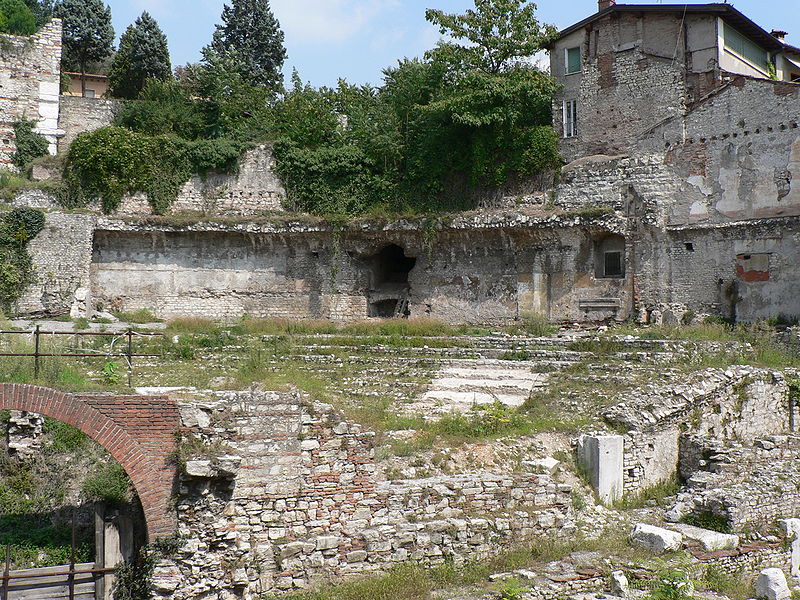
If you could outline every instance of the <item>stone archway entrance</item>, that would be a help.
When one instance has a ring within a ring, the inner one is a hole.
[[[176,467],[169,460],[175,446],[175,433],[181,424],[176,402],[162,396],[145,396],[87,395],[67,394],[48,388],[24,384],[0,383],[0,410],[20,410],[42,414],[76,427],[100,444],[124,469],[130,478],[140,499],[145,517],[148,541],[175,533],[175,516],[169,507]]]

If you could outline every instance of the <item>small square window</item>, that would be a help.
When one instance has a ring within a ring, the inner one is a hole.
[[[95,98],[96,96],[96,91],[91,89],[85,89],[84,92],[84,97],[91,98]]]
[[[609,251],[604,253],[604,277],[623,277],[622,251]]]
[[[573,47],[565,50],[565,73],[568,74],[576,73],[581,71],[581,58],[580,47]]]

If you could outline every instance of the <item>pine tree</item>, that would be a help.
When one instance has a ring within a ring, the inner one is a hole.
[[[281,87],[282,78],[281,69],[287,56],[283,43],[284,35],[277,20],[270,9],[269,0],[232,0],[231,5],[225,5],[221,16],[222,24],[217,26],[211,43],[204,51],[204,55],[210,52],[219,57],[235,51],[237,59],[237,70],[244,80],[253,85],[264,86],[276,90]]]
[[[167,39],[157,23],[147,12],[143,12],[121,37],[118,51],[115,55],[110,74],[110,94],[116,97],[130,99],[136,98],[148,78],[166,80],[171,76],[171,69]]]
[[[35,18],[28,6],[21,0],[0,0],[0,32],[18,35],[32,35],[36,30],[36,25]]]
[[[82,94],[85,92],[85,81],[86,65],[91,61],[99,61],[111,54],[114,37],[110,7],[103,4],[102,0],[58,0],[53,12],[54,16],[61,18],[63,25],[63,39],[64,53],[61,64],[77,65],[81,75]]]
[[[52,17],[53,5],[53,0],[25,0],[25,3],[31,11],[35,19],[37,28],[43,26]]]

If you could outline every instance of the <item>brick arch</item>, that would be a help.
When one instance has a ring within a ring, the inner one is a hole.
[[[176,524],[174,512],[170,508],[170,499],[176,470],[169,459],[175,444],[175,433],[178,429],[180,420],[176,403],[163,396],[76,395],[64,393],[49,388],[24,384],[0,383],[0,410],[22,410],[45,415],[76,427],[100,444],[124,469],[129,476],[141,501],[145,518],[149,540],[173,534]]]

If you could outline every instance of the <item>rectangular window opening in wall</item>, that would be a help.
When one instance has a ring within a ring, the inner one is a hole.
[[[768,72],[769,54],[766,50],[738,31],[727,23],[724,23],[723,32],[725,50],[731,53],[765,73]]]
[[[689,252],[694,252],[694,248],[693,243],[689,242],[685,243],[685,250]]]
[[[571,74],[581,72],[581,60],[580,47],[574,47],[565,49],[565,74]]]
[[[563,103],[563,135],[565,138],[576,137],[578,132],[577,125],[577,100],[565,100]]]
[[[622,257],[622,252],[618,251],[608,251],[604,253],[604,263],[603,276],[607,278],[620,278],[624,276]]]
[[[84,97],[91,98],[95,98],[96,96],[96,91],[91,89],[85,89],[84,92]]]

